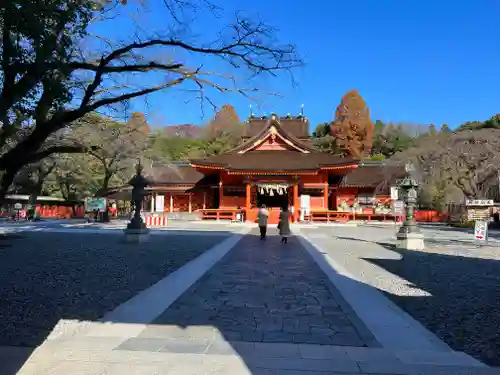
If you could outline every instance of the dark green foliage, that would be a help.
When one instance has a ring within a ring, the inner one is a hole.
[[[319,151],[334,154],[342,154],[342,150],[337,143],[335,137],[331,133],[331,125],[328,123],[323,123],[318,125],[317,125],[312,135],[313,138],[312,141],[313,146]]]
[[[329,123],[322,123],[318,125],[317,125],[312,135],[315,138],[320,138],[329,135],[331,135],[331,127]]]
[[[447,124],[443,124],[441,127],[440,132],[440,134],[451,134],[452,132],[450,128],[449,128]]]

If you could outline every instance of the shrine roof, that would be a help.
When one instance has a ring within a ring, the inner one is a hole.
[[[385,191],[385,185],[388,187],[396,184],[398,180],[403,179],[406,173],[404,166],[387,164],[383,162],[364,162],[345,176],[339,187],[366,187],[375,188],[379,187]]]
[[[286,172],[297,171],[315,171],[327,167],[345,167],[358,164],[358,160],[316,151],[309,142],[305,142],[292,135],[283,129],[277,116],[273,114],[267,121],[266,125],[253,137],[242,144],[223,154],[201,159],[190,160],[194,167],[201,167],[217,169],[224,169],[235,172],[240,171]],[[283,148],[278,149],[265,149],[260,147],[269,139],[280,141]]]
[[[147,192],[156,190],[182,192],[187,192],[194,191],[198,188],[216,185],[220,182],[218,174],[213,174],[205,175],[199,172],[188,163],[175,162],[168,164],[157,164],[152,166],[145,172],[145,176],[150,182],[150,186],[146,187]],[[131,193],[132,187],[128,185],[120,186],[98,191],[95,196],[121,200],[131,199]]]
[[[350,158],[346,158],[325,153],[317,152],[303,153],[291,150],[282,150],[278,151],[272,150],[259,150],[243,153],[231,152],[200,160],[191,160],[193,167],[199,166],[212,167],[216,169],[226,169],[230,171],[255,171],[274,172],[305,171],[316,171],[324,167],[339,167],[353,165],[357,165],[358,161]]]
[[[157,185],[177,184],[181,183],[186,184],[196,184],[205,176],[193,168],[188,164],[182,163],[173,163],[171,164],[161,164],[153,165],[147,176],[153,185]]]

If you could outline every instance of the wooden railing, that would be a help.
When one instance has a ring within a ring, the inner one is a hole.
[[[365,220],[370,221],[374,220],[381,221],[393,221],[398,222],[402,220],[401,216],[390,213],[358,213],[324,210],[314,210],[316,211],[311,211],[309,216],[304,218],[312,222],[346,222],[350,220]],[[240,214],[240,219],[254,222],[256,218],[256,213],[257,209],[251,210],[245,215],[245,210],[228,208],[226,209],[205,209],[199,210],[200,215],[202,220],[224,220],[237,221],[237,215]],[[277,224],[277,218],[273,221],[273,215],[270,215],[269,224],[274,224],[275,220]],[[276,211],[277,214],[280,211]]]
[[[311,211],[309,216],[309,220],[312,222],[324,222],[337,221],[341,221],[345,222],[350,220],[349,215],[349,213],[345,212],[332,211],[328,211],[324,210],[326,211]]]
[[[402,220],[402,216],[389,213],[359,213],[336,211],[323,210],[321,211],[311,211],[308,219],[312,222],[322,222],[339,221],[346,222],[350,220],[364,220],[373,221],[371,220],[385,221],[389,220],[393,221],[398,222]]]
[[[447,222],[449,219],[449,213],[436,211],[437,210],[417,210],[415,213],[415,220],[418,222]]]
[[[232,209],[205,209],[199,210],[202,220],[226,220],[237,221],[237,214],[241,214],[243,218],[243,210],[239,209]]]

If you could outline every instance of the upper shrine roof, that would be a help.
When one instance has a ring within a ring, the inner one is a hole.
[[[289,135],[299,139],[306,139],[310,138],[309,119],[302,114],[295,116],[289,114],[286,116],[282,116],[278,118],[281,128]],[[276,116],[276,115],[257,117],[251,114],[249,119],[245,123],[245,127],[244,138],[252,138],[259,134],[264,129],[267,127],[270,117]]]
[[[272,114],[265,124],[252,138],[248,139],[242,144],[226,153],[203,159],[191,160],[192,167],[225,170],[231,172],[257,171],[270,172],[280,172],[307,171],[314,172],[320,169],[331,169],[357,167],[358,161],[351,158],[347,158],[317,151],[309,144],[291,134],[284,129],[278,116]]]

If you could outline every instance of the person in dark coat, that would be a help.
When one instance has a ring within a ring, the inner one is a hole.
[[[287,207],[283,207],[282,211],[280,212],[278,228],[279,228],[279,234],[281,237],[281,243],[286,244],[289,236],[291,235],[290,222],[290,212],[289,212]]]

